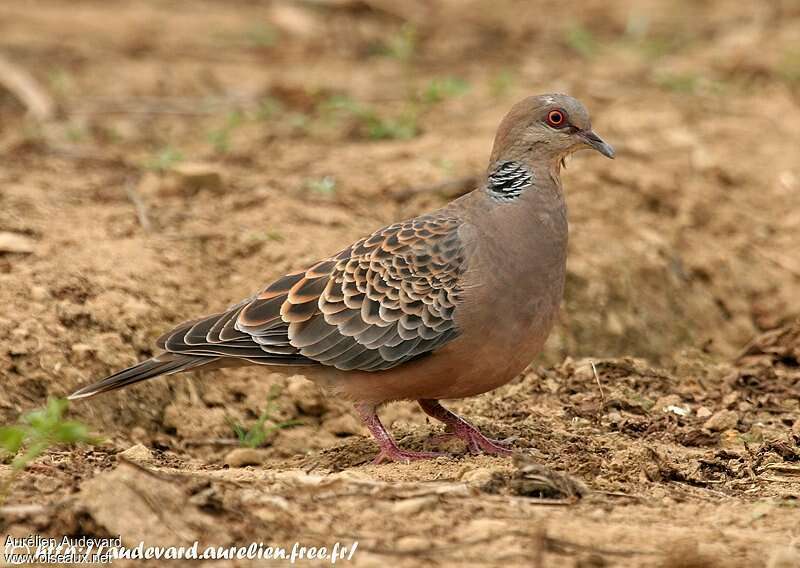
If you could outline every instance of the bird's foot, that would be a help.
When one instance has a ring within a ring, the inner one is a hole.
[[[435,445],[455,439],[463,440],[466,444],[467,450],[470,454],[484,453],[494,455],[510,455],[513,453],[511,449],[507,447],[510,443],[505,441],[492,439],[485,436],[473,427],[469,426],[465,428],[458,428],[453,432],[447,432],[432,436],[427,440]]]
[[[437,400],[429,399],[419,399],[418,403],[424,412],[433,418],[445,424],[446,430],[445,434],[432,437],[430,441],[442,441],[454,438],[462,440],[466,443],[467,451],[472,454],[483,453],[498,455],[511,455],[512,451],[504,446],[504,442],[490,439],[485,436],[467,421],[443,407]]]
[[[378,454],[372,462],[374,464],[380,464],[386,462],[403,462],[407,463],[411,461],[427,459],[431,459],[446,455],[440,452],[434,452],[420,451],[422,452],[404,450],[394,445],[390,446],[385,446],[381,448]]]
[[[381,422],[376,412],[376,405],[365,403],[357,403],[355,408],[378,444],[380,449],[372,464],[380,464],[386,462],[408,462],[416,460],[436,458],[447,454],[437,452],[419,452],[404,450],[399,448]]]

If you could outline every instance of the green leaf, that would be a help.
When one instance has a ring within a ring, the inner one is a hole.
[[[8,453],[15,456],[19,451],[23,443],[25,436],[25,432],[22,428],[13,426],[0,427],[0,447]]]
[[[65,443],[72,443],[89,441],[90,437],[86,426],[77,422],[67,421],[56,425],[53,432],[53,439],[58,442]]]
[[[461,95],[465,93],[469,90],[469,84],[465,81],[457,77],[445,77],[431,80],[422,92],[421,97],[423,102],[429,104],[437,103],[449,98]]]
[[[39,431],[47,428],[48,420],[46,410],[35,410],[37,411],[32,411],[26,414],[21,417],[21,422],[29,424],[33,430]]]
[[[38,440],[38,441],[31,443],[23,454],[17,456],[12,462],[12,468],[18,470],[22,470],[32,461],[38,457],[49,447],[50,443],[48,440]]]

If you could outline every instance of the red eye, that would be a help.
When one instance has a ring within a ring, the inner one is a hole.
[[[565,125],[566,121],[565,114],[560,110],[553,110],[548,113],[547,118],[547,122],[550,126],[558,128]]]

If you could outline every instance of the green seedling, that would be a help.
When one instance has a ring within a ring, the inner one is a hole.
[[[598,43],[592,32],[583,26],[578,24],[571,27],[566,30],[564,39],[567,46],[584,58],[590,58],[594,56],[598,49]]]
[[[419,134],[419,130],[417,113],[412,110],[408,110],[395,118],[383,118],[376,115],[369,117],[365,122],[366,132],[368,137],[375,140],[390,139],[408,140],[414,138]]]
[[[655,77],[656,84],[666,90],[679,93],[693,93],[698,90],[700,83],[700,77],[694,74],[686,73],[662,73]]]
[[[779,78],[788,83],[793,84],[800,83],[800,51],[792,51],[785,53],[781,61],[777,66],[776,71]]]
[[[58,95],[64,96],[75,90],[74,89],[75,85],[74,78],[67,69],[61,68],[55,68],[48,73],[47,80],[51,90]]]
[[[87,127],[84,123],[71,122],[66,128],[65,135],[69,142],[74,143],[81,143],[86,141],[89,137],[89,131]]]
[[[246,31],[244,35],[245,42],[250,46],[262,48],[274,46],[277,42],[278,38],[278,34],[274,27],[264,24],[259,24]]]
[[[184,160],[184,156],[182,152],[171,146],[166,146],[160,150],[150,158],[145,161],[144,167],[152,171],[163,172],[168,170]]]
[[[306,187],[313,192],[325,195],[333,195],[336,191],[336,180],[331,176],[325,176],[321,178],[306,180]]]
[[[404,24],[398,32],[390,37],[382,47],[381,52],[388,57],[402,61],[408,61],[413,57],[416,51],[418,38],[416,28],[410,24]]]
[[[354,118],[357,123],[360,134],[365,137],[376,140],[387,139],[411,139],[418,135],[419,131],[418,122],[418,114],[414,106],[410,106],[402,113],[394,117],[383,117],[372,107],[354,100],[346,96],[333,96],[320,105],[320,113],[331,115],[345,115]]]
[[[73,444],[82,443],[95,444],[101,442],[100,438],[90,435],[87,426],[79,422],[66,420],[63,416],[68,407],[68,400],[51,398],[44,409],[36,410],[23,415],[15,425],[0,427],[0,449],[10,458],[11,474],[0,485],[0,503],[4,502],[15,480],[28,465],[51,447],[63,444]]]
[[[504,69],[491,78],[489,84],[489,88],[492,95],[497,98],[507,95],[514,85],[515,80],[514,74],[509,69]]]
[[[267,403],[264,409],[254,424],[248,429],[228,416],[227,421],[233,430],[238,440],[240,445],[244,447],[255,448],[262,446],[268,437],[274,432],[280,429],[302,424],[300,420],[277,421],[273,418],[276,408],[275,401],[280,394],[280,387],[274,384],[267,397]],[[267,426],[267,422],[273,423]]]
[[[232,133],[242,124],[244,118],[242,112],[235,110],[230,112],[226,118],[225,123],[221,128],[213,130],[208,133],[208,139],[216,152],[222,154],[227,153],[230,149],[230,141]]]
[[[431,80],[422,91],[420,97],[421,101],[425,104],[433,104],[438,103],[450,98],[462,95],[468,91],[470,87],[468,83],[462,79],[455,77],[445,77]]]
[[[264,96],[258,103],[255,113],[255,118],[258,120],[268,120],[279,114],[280,112],[284,110],[284,106],[280,100],[271,96]]]
[[[292,112],[287,115],[286,119],[291,128],[302,134],[307,134],[311,126],[311,117],[306,114],[299,112]]]
[[[277,242],[281,243],[286,241],[286,238],[284,234],[275,230],[270,231],[266,231],[263,236],[269,241]]]

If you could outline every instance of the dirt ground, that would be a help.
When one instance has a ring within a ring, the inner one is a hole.
[[[800,85],[800,4],[787,1],[464,1],[456,0],[161,1],[40,0],[0,3],[0,56],[34,78],[43,107],[0,87],[0,415],[3,423],[153,352],[153,340],[174,323],[230,305],[282,274],[335,251],[381,225],[439,206],[466,189],[485,165],[496,124],[513,102],[532,93],[567,92],[587,103],[599,133],[618,149],[616,161],[585,153],[572,158],[564,174],[571,226],[567,290],[561,318],[544,354],[524,374],[497,391],[451,404],[491,436],[514,440],[514,459],[463,455],[410,464],[370,465],[376,447],[344,403],[326,398],[306,380],[243,368],[172,377],[72,405],[70,414],[106,438],[101,445],[48,451],[16,482],[0,513],[1,534],[121,536],[127,544],[240,546],[259,541],[279,546],[360,543],[348,566],[535,566],[800,567]],[[407,402],[386,407],[381,416],[404,447],[420,449],[438,428]],[[275,385],[281,388],[270,421],[298,420],[301,424],[275,431],[258,451],[239,449],[230,422],[255,423]]]

